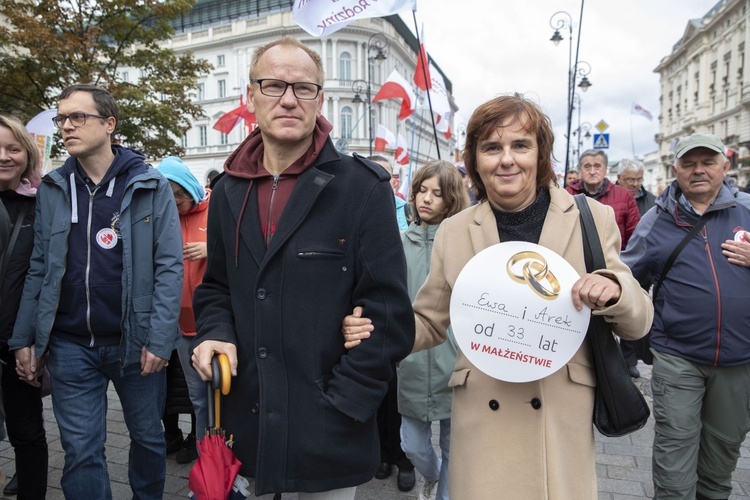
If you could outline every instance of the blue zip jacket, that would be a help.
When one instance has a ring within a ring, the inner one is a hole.
[[[127,180],[121,202],[119,225],[122,254],[121,319],[122,339],[120,343],[121,365],[140,362],[141,348],[144,344],[150,353],[168,360],[179,338],[178,320],[183,276],[182,240],[178,215],[169,183],[157,170],[146,165],[139,153],[113,145],[117,158],[113,164],[122,161],[140,172]],[[76,204],[71,199],[70,179],[61,174],[71,171],[64,166],[45,176],[38,190],[34,231],[34,247],[13,335],[9,343],[11,351],[36,344],[36,356],[40,357],[46,350],[57,314],[69,248],[69,236]],[[78,214],[78,223],[86,223],[87,214]]]
[[[696,236],[683,249],[665,278],[654,304],[655,313],[651,333],[651,346],[656,350],[698,363],[716,366],[734,366],[750,362],[750,286],[750,269],[730,263],[722,253],[721,244],[742,230],[750,230],[750,196],[724,182],[719,195],[705,212],[716,212]],[[675,180],[656,201],[656,206],[649,210],[641,220],[621,257],[639,281],[651,275],[657,281],[667,260],[675,248],[692,228],[697,219],[679,200],[681,190]]]

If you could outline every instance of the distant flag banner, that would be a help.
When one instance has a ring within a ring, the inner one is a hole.
[[[413,113],[416,101],[416,97],[410,85],[404,77],[395,68],[372,100],[373,103],[383,100],[390,99],[401,99],[401,108],[398,117],[399,120],[403,120],[408,117]]]
[[[634,102],[633,101],[631,110],[631,114],[637,114],[642,116],[648,119],[649,120],[653,120],[653,114],[638,104]]]
[[[384,152],[388,146],[395,147],[396,143],[396,139],[393,133],[381,124],[378,124],[377,132],[374,143],[374,151]]]
[[[234,127],[241,121],[244,119],[249,131],[252,131],[257,125],[255,115],[249,111],[245,105],[241,105],[221,116],[213,126],[213,128],[225,134],[229,134]]]
[[[422,90],[427,90],[432,87],[431,75],[429,65],[429,58],[423,42],[417,54],[417,60],[415,72],[413,79],[418,88]]]
[[[408,144],[405,138],[399,133],[397,136],[396,151],[395,149],[394,155],[396,162],[401,165],[405,165],[409,164]]]
[[[55,131],[52,118],[58,114],[56,109],[52,109],[43,111],[35,116],[26,124],[26,128],[33,139],[39,150],[43,174],[49,172],[51,165],[51,149]]]
[[[358,19],[381,17],[392,15],[407,9],[416,10],[416,0],[295,0],[292,9],[293,19],[298,25],[310,34],[316,37],[321,37],[329,35]]]

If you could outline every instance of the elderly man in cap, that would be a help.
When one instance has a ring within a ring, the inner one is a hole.
[[[646,212],[621,257],[639,280],[649,275],[654,277],[654,319],[651,331],[651,349],[654,356],[652,380],[655,433],[653,449],[653,475],[655,499],[727,499],[732,492],[731,477],[740,453],[740,447],[750,427],[750,290],[747,286],[750,262],[750,197],[725,181],[729,165],[721,140],[714,135],[694,134],[677,143],[672,171],[676,180],[656,199],[657,208]]]

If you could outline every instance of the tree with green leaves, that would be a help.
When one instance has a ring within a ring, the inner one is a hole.
[[[189,93],[196,88],[199,75],[207,73],[213,67],[204,60],[197,60],[191,52],[178,53],[166,45],[175,32],[168,22],[191,10],[196,0],[87,0],[75,1],[53,0],[0,0],[0,113],[14,115],[25,122],[43,110],[56,108],[58,93],[70,84],[87,83],[101,86],[111,92],[120,105],[119,139],[126,145],[142,151],[148,156],[156,158],[185,153],[178,141],[190,126],[190,118],[203,116],[202,108],[190,100]],[[130,71],[130,82],[123,79],[125,67]]]

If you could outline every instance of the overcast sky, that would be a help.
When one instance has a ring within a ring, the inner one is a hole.
[[[499,94],[520,92],[535,100],[550,117],[555,129],[555,157],[561,165],[565,158],[566,101],[569,44],[567,28],[562,33],[565,38],[557,47],[549,40],[555,31],[550,27],[550,18],[556,11],[567,11],[574,19],[576,37],[581,0],[534,0],[526,2],[491,0],[418,0],[417,21],[424,29],[427,50],[452,81],[454,98],[460,109],[455,124],[465,123],[477,106]],[[602,119],[609,125],[610,149],[606,150],[611,159],[632,158],[634,150],[639,157],[658,148],[653,137],[658,131],[659,76],[653,71],[681,37],[689,20],[702,17],[716,4],[716,0],[683,0],[676,2],[661,0],[630,0],[623,2],[608,0],[587,0],[584,7],[579,60],[588,62],[592,68],[588,78],[593,84],[586,93],[577,90],[582,100],[581,123],[588,122],[593,126]],[[653,121],[631,113],[631,105],[634,101],[653,113]],[[414,24],[411,11],[401,14],[412,30]],[[574,113],[573,130],[577,127],[578,117]],[[590,138],[582,149],[593,147]]]

